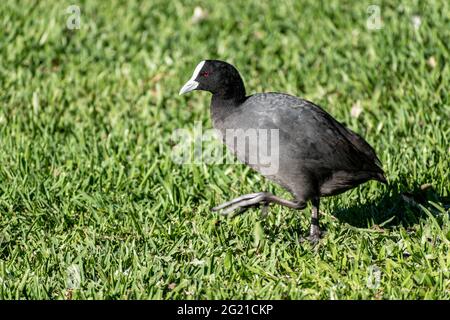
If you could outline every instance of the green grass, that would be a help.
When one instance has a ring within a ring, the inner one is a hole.
[[[0,4],[0,299],[212,299],[229,298],[248,299],[450,299],[449,145],[450,125],[450,68],[449,64],[450,8],[448,1],[245,1],[224,3],[192,1],[4,1]],[[242,73],[248,92],[276,91],[290,93],[316,102],[369,141],[382,160],[390,186],[370,182],[354,190],[322,201],[322,224],[329,232],[317,247],[298,241],[308,231],[310,208],[300,213],[273,205],[267,220],[261,220],[257,209],[230,220],[211,212],[208,208],[244,193],[267,190],[288,198],[289,194],[242,165],[178,165],[171,160],[171,134],[175,128],[192,128],[198,120],[209,129],[209,94],[202,92],[179,97],[178,91],[198,62],[206,58],[216,58],[234,63]],[[373,31],[366,29],[367,6],[380,4],[383,28]],[[73,3],[81,7],[81,30],[67,30],[65,9]],[[206,19],[196,24],[190,21],[196,4],[208,11]],[[351,117],[351,107],[358,104],[364,109],[358,118]],[[422,22],[416,31],[411,20],[418,15]]]

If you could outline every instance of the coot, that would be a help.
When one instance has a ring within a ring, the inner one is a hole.
[[[270,202],[295,209],[304,209],[310,200],[312,205],[312,214],[309,240],[316,243],[321,235],[319,224],[319,197],[337,195],[371,179],[386,183],[386,179],[379,160],[373,148],[360,136],[337,121],[319,106],[309,101],[286,94],[273,92],[255,94],[247,96],[242,78],[236,68],[227,62],[216,60],[204,60],[197,65],[191,78],[180,90],[180,95],[195,90],[204,90],[212,93],[211,114],[214,127],[220,132],[224,142],[239,159],[273,181],[281,185],[293,195],[294,200],[286,200],[267,192],[260,192],[243,195],[212,209],[227,214],[237,209],[243,211],[250,207],[261,205],[265,212]],[[275,170],[267,170],[267,164],[255,159],[261,158],[261,140],[268,145],[268,151],[277,154]],[[236,141],[239,135],[248,132],[256,132],[257,139],[246,139],[245,148],[238,148]],[[277,139],[273,140],[266,137],[268,129]],[[233,139],[228,139],[230,132],[234,134]],[[266,135],[263,140],[261,131]]]

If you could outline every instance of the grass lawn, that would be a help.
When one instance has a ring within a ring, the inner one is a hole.
[[[0,298],[5,299],[337,299],[450,299],[449,142],[450,124],[450,5],[448,1],[237,1],[52,1],[28,1],[0,0]],[[309,231],[310,207],[301,213],[274,205],[264,221],[256,209],[230,220],[210,211],[211,207],[245,193],[269,191],[289,199],[289,194],[243,165],[179,165],[172,160],[172,132],[178,128],[192,129],[199,122],[210,129],[209,93],[197,93],[179,97],[178,92],[199,61],[207,58],[226,60],[237,66],[244,78],[248,93],[271,91],[286,92],[316,102],[363,137],[377,150],[390,184],[386,186],[372,181],[344,194],[322,200],[322,225],[329,233],[316,247],[298,241]],[[67,6],[77,4],[81,10],[80,29],[67,29]],[[378,21],[371,5],[380,5],[380,28],[368,28]]]

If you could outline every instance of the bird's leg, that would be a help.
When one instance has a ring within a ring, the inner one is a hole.
[[[266,192],[261,192],[257,193],[247,194],[239,197],[213,208],[212,211],[216,211],[223,210],[221,214],[223,215],[227,215],[231,212],[239,208],[240,208],[239,214],[251,207],[258,206],[261,204],[263,205],[263,215],[267,215],[267,208],[270,203],[274,203],[282,205],[291,208],[298,209],[302,209],[306,207],[306,202],[295,202],[288,200],[280,198],[270,193]]]
[[[322,234],[320,230],[319,223],[319,210],[320,198],[313,198],[311,202],[312,204],[312,213],[310,231],[309,239],[311,243],[316,243],[319,241]]]

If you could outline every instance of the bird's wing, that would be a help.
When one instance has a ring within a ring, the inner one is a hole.
[[[373,163],[381,169],[381,163],[375,152],[375,150],[358,134],[344,126],[344,125],[333,118],[325,111],[320,107],[307,100],[302,100],[308,104],[310,108],[315,109],[323,118],[327,120],[329,124],[334,126],[342,137],[344,137],[354,148],[365,156],[367,160]]]
[[[290,143],[291,153],[296,153],[300,161],[313,162],[318,165],[332,169],[349,170],[364,170],[382,173],[380,162],[371,146],[361,137],[338,122],[320,107],[311,102],[288,95],[275,93],[267,93],[251,96],[248,109],[254,119],[259,119],[258,127],[275,127],[280,129],[280,136],[284,141],[295,142],[295,146]]]

